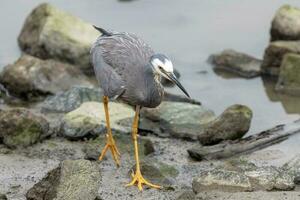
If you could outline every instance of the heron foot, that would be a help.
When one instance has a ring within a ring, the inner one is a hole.
[[[161,186],[153,184],[144,179],[144,177],[142,175],[140,170],[137,170],[135,174],[132,171],[131,177],[132,175],[132,180],[128,185],[127,183],[126,187],[135,185],[136,184],[139,190],[142,191],[143,189],[142,184],[147,185],[152,188],[161,189]]]
[[[106,144],[102,151],[100,157],[99,155],[99,160],[101,161],[106,153],[109,148],[111,152],[114,160],[118,168],[120,165],[120,160],[119,162],[120,153],[111,134],[106,134],[106,138],[107,138]]]

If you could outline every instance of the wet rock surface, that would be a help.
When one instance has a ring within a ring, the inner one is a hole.
[[[75,85],[84,85],[91,86],[91,84],[85,76],[77,69],[70,65],[65,64],[52,60],[42,60],[28,55],[24,55],[17,60],[14,64],[6,66],[3,70],[0,75],[0,81],[5,87],[9,92],[10,94],[27,100],[30,99],[51,94],[54,94],[60,91],[63,91],[68,89]]]
[[[142,112],[142,116],[152,121],[158,127],[164,132],[169,133],[172,137],[189,139],[192,140],[196,140],[199,130],[203,124],[207,123],[213,119],[215,115],[212,111],[201,106],[186,103],[170,102],[163,102],[161,105],[153,109],[149,109],[145,108]],[[140,125],[145,129],[148,127]],[[165,136],[164,133],[161,135]],[[158,133],[156,134],[162,134]]]
[[[225,50],[221,52],[221,53],[210,56],[209,61],[213,64],[215,69],[218,70],[223,70],[234,73],[240,76],[247,78],[251,78],[256,77],[260,75],[260,69],[261,63],[262,61],[258,59],[243,53],[238,52],[234,50],[228,49]]]
[[[276,89],[277,91],[292,95],[299,96],[300,96],[300,55],[298,54],[292,54],[290,53],[285,55],[280,68],[280,72],[277,84],[276,85]]]
[[[20,109],[4,110],[0,110],[0,137],[5,145],[11,148],[26,147],[31,145],[40,141],[50,134],[51,134],[48,122],[41,116],[36,115],[32,113],[28,110],[19,108]]]
[[[89,51],[92,44],[100,34],[97,30],[95,30],[91,24],[85,22],[81,19],[63,11],[47,3],[43,3],[34,9],[27,18],[22,29],[18,39],[19,45],[23,51],[31,55],[45,59],[51,58],[76,65],[85,72],[92,72],[92,68],[90,64]]]
[[[79,107],[82,103],[90,101],[99,102],[103,101],[102,100],[103,93],[102,92],[99,88],[86,87],[80,86],[74,86],[69,90],[64,92],[60,92],[58,93],[54,96],[49,97],[43,102],[41,106],[42,112],[47,113],[65,113],[74,110]]]
[[[298,41],[274,41],[276,42],[271,42],[265,51],[263,61],[261,67],[262,73],[268,75],[274,76],[278,76],[280,72],[280,67],[285,54],[290,53],[300,54],[300,47],[299,49],[300,42]]]
[[[30,200],[36,200],[43,199],[48,200],[55,199],[74,200],[78,199],[94,200],[97,195],[101,180],[101,176],[100,169],[97,164],[86,160],[67,160],[62,162],[58,168],[54,169],[47,174],[41,181],[33,186],[26,194],[26,198]]]
[[[78,108],[68,113],[63,117],[61,127],[62,134],[66,137],[72,139],[79,139],[85,137],[89,135],[95,136],[104,133],[106,125],[105,113],[103,104],[98,102],[85,102]],[[134,112],[132,108],[123,104],[111,102],[109,105],[109,112],[110,116],[111,128],[120,132],[130,132],[131,128],[131,123],[126,127],[118,125],[118,121],[129,118],[133,118]]]
[[[290,5],[285,5],[281,7],[280,7],[276,13],[272,22],[271,31],[271,41],[282,40],[300,40],[300,30],[299,26],[300,20],[300,9],[296,7],[294,7]]]
[[[199,142],[204,145],[215,144],[225,140],[233,140],[241,138],[247,133],[250,127],[252,117],[252,113],[251,109],[246,106],[240,105],[233,105],[225,110],[221,115],[214,120],[210,122],[204,126],[203,131],[198,137]]]

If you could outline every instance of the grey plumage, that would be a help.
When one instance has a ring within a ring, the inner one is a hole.
[[[154,51],[150,48],[151,47],[134,34],[127,33],[111,32],[105,31],[106,34],[100,35],[93,45],[91,49],[92,62],[96,76],[104,93],[104,95],[110,98],[117,98],[122,100],[131,105],[139,105],[145,107],[156,107],[161,103],[163,96],[163,88],[160,82],[160,76],[154,73],[149,59],[154,55]]]

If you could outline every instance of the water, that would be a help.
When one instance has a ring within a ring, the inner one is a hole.
[[[296,0],[254,0],[250,1],[238,0],[219,1],[215,0],[190,0],[186,1],[176,0],[140,0],[129,2],[120,2],[116,0],[92,0],[86,1],[76,0],[68,1],[54,0],[49,2],[94,24],[110,29],[133,32],[143,37],[158,52],[163,52],[171,57],[176,68],[180,71],[182,76],[181,81],[193,98],[200,100],[204,105],[212,109],[219,114],[230,105],[238,103],[249,106],[253,111],[254,115],[251,128],[248,134],[253,134],[279,124],[295,120],[299,117],[300,109],[300,99],[277,94],[272,91],[275,83],[259,78],[248,80],[240,78],[229,78],[223,74],[217,75],[206,62],[207,57],[226,48],[230,48],[247,53],[256,57],[262,58],[264,50],[268,43],[269,39],[270,22],[276,10],[285,2],[300,7],[300,2]],[[16,40],[25,18],[33,8],[43,1],[39,0],[1,0],[0,16],[1,26],[0,66],[11,63],[19,57],[20,53]],[[181,93],[176,87],[169,90]]]

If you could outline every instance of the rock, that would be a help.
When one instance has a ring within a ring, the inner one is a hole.
[[[221,52],[221,53],[210,56],[209,60],[214,66],[216,70],[223,70],[231,72],[243,77],[247,78],[251,78],[256,77],[260,75],[260,69],[261,63],[262,61],[246,54],[238,52],[234,50],[228,49],[225,50]]]
[[[274,18],[272,22],[271,31],[271,41],[282,40],[300,40],[300,26],[299,28],[300,20],[300,10],[299,8],[288,5],[283,5],[285,6],[280,7],[278,11],[276,13]]]
[[[85,72],[91,72],[92,68],[90,62],[90,58],[89,51],[92,44],[100,34],[97,30],[94,29],[92,25],[84,21],[49,4],[43,3],[34,9],[26,19],[18,39],[20,48],[25,52],[43,59],[51,58],[76,65]]]
[[[300,154],[296,154],[291,160],[284,164],[282,168],[283,168],[284,171],[288,171],[289,173],[295,177],[300,176]]]
[[[154,146],[151,140],[146,140],[144,144],[144,155],[148,155],[154,153],[155,151]]]
[[[37,58],[27,55],[22,55],[14,64],[6,66],[0,75],[0,82],[8,89],[9,93],[15,96],[25,99],[29,99],[50,94],[54,94],[60,91],[66,90],[70,88],[75,85],[86,85],[91,86],[91,84],[85,76],[77,69],[70,65],[65,64],[51,60],[41,60]]]
[[[26,109],[17,108],[17,109],[8,110],[4,111],[0,111],[0,138],[6,146],[11,147],[9,148],[25,147],[29,146],[40,141],[50,134],[49,123],[41,116],[36,115],[32,113]]]
[[[215,115],[212,111],[207,109],[202,106],[187,103],[171,102],[162,102],[158,107],[153,109],[143,108],[141,116],[142,116],[154,122],[155,122],[156,126],[161,128],[162,132],[168,133],[172,136],[178,138],[182,138],[192,140],[196,140],[199,133],[203,124],[207,123],[213,119]],[[144,131],[147,126],[142,125]],[[160,133],[155,133],[160,135],[162,133],[158,132]],[[161,135],[166,136],[165,133]]]
[[[64,136],[70,139],[80,139],[89,135],[96,136],[100,134],[105,132],[106,122],[104,108],[103,104],[98,102],[84,102],[80,107],[75,110],[68,113],[63,117],[61,127],[61,131]],[[126,127],[118,125],[118,121],[128,118],[134,118],[134,113],[133,109],[126,105],[118,103],[110,102],[109,105],[110,124],[112,129],[121,132],[125,133],[131,131],[131,123]]]
[[[50,200],[54,199],[69,200],[79,200],[83,199],[88,200],[94,200],[97,195],[101,180],[101,176],[100,169],[97,164],[86,160],[65,160],[56,168],[48,173],[41,181],[36,184],[27,192],[26,197],[29,200]]]
[[[176,199],[177,200],[196,200],[196,196],[194,192],[192,191],[185,191],[181,193]]]
[[[300,185],[300,176],[296,176],[294,179],[294,184],[299,185]]]
[[[288,53],[293,53],[300,54],[300,50],[299,45],[300,47],[300,41],[274,41],[276,42],[271,42],[265,51],[263,61],[261,66],[261,70],[263,74],[274,76],[278,76],[280,71],[280,68],[284,55]]]
[[[285,190],[283,191],[293,190],[295,186],[294,185],[293,178],[289,173],[285,171],[272,166],[268,167],[257,167],[254,169],[250,171],[246,171],[245,174],[248,177],[254,182],[256,186],[255,187],[259,190],[263,189],[268,191],[279,190]]]
[[[288,94],[298,96],[300,96],[300,55],[298,54],[294,54],[290,53],[285,55],[280,68],[280,72],[277,84],[276,85],[276,91],[279,91]]]
[[[173,188],[175,184],[175,179],[178,175],[179,173],[177,169],[176,168],[165,163],[160,162],[154,159],[149,159],[149,158],[140,162],[140,166],[142,174],[147,181],[148,179],[151,183],[156,184],[161,186],[165,189],[173,189]],[[129,174],[130,176],[135,170],[135,164],[130,171]]]
[[[48,97],[43,103],[41,107],[42,111],[42,112],[49,113],[53,112],[58,113],[64,113],[69,112],[79,107],[82,103],[90,101],[95,101],[102,102],[102,98],[103,94],[100,88],[95,88],[79,86],[74,86],[69,90],[64,92],[60,92],[58,93],[54,96]]]
[[[7,198],[5,194],[0,194],[0,200],[7,200]]]
[[[100,154],[106,143],[106,138],[103,134],[98,137],[94,139],[92,139],[85,143],[84,151],[85,155],[85,159],[92,160],[98,160]],[[117,146],[121,154],[126,153],[131,154],[129,155],[134,155],[134,148],[132,140],[132,137],[128,134],[121,133],[117,132],[113,132],[113,136],[115,140]],[[140,154],[139,155],[142,160],[146,155],[150,154],[149,153],[149,149],[147,149],[147,145],[146,145],[150,140],[139,136],[138,140],[139,146],[139,150]]]
[[[198,135],[198,139],[201,144],[208,145],[215,144],[220,142],[224,140],[233,140],[241,138],[247,133],[250,127],[252,116],[252,111],[247,106],[239,105],[233,105],[228,108],[218,117],[214,120],[204,125],[203,132]]]
[[[217,190],[220,191],[236,192],[251,191],[252,189],[251,184],[249,178],[242,173],[237,172],[233,171],[223,170],[213,169],[215,170],[205,171],[201,172],[197,177],[193,179],[192,185],[194,193],[199,193],[205,191]]]

